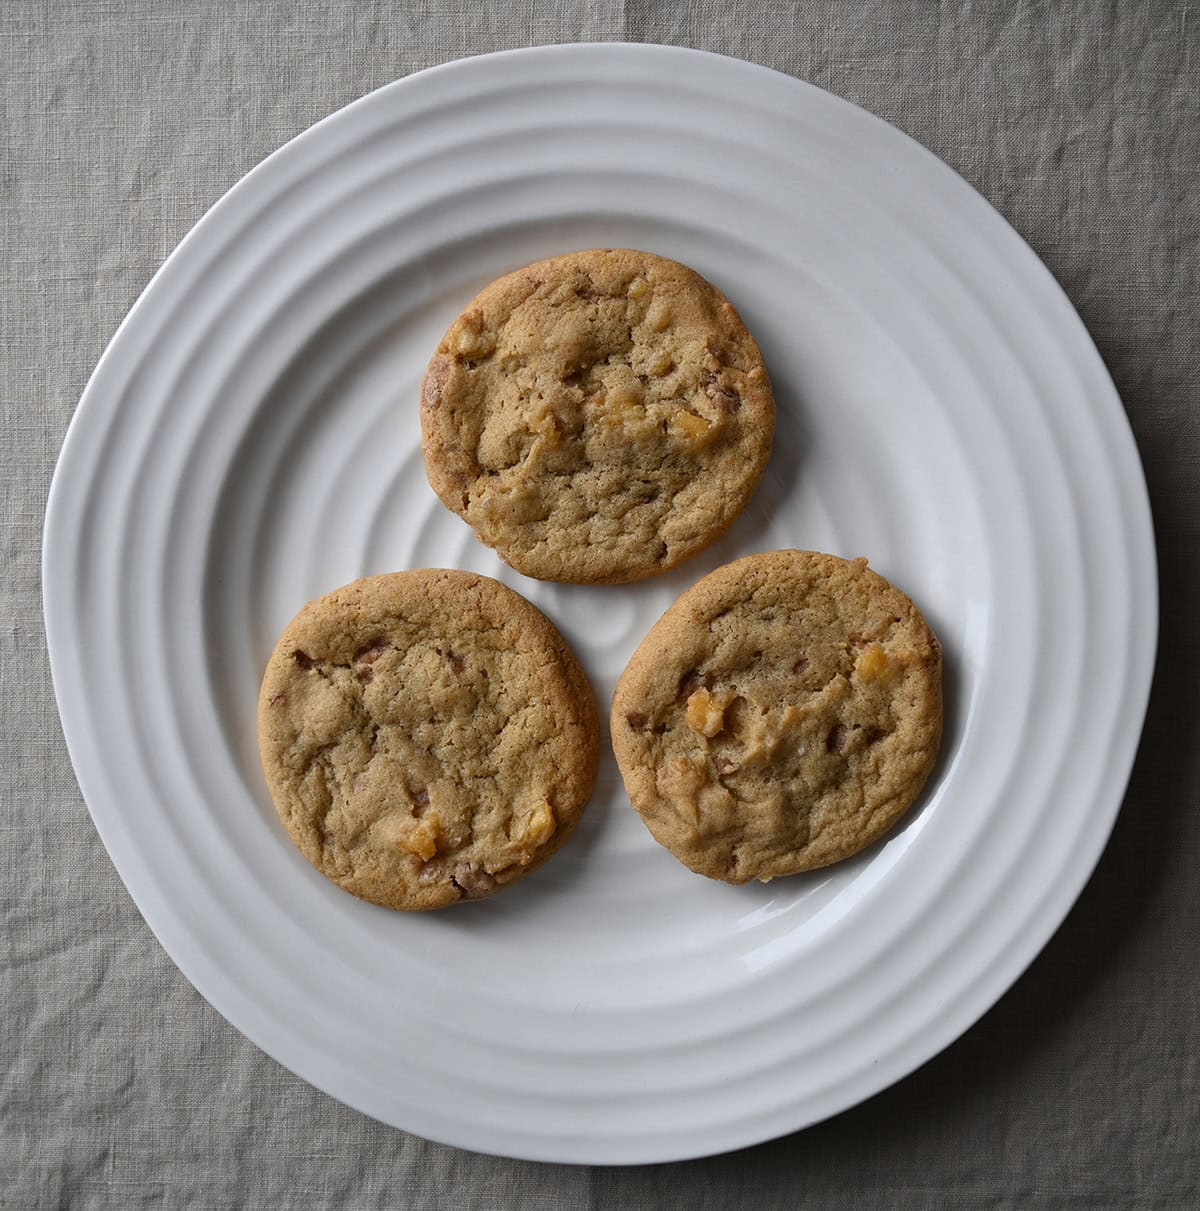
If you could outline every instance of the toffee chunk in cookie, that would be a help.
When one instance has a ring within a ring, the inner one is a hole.
[[[784,876],[851,857],[882,835],[908,810],[934,767],[942,730],[941,645],[912,601],[859,560],[850,561],[812,552],[783,550],[746,557],[714,571],[685,592],[650,631],[621,676],[610,715],[613,744],[628,794],[655,838],[685,864],[703,875],[733,883]]]
[[[598,764],[598,720],[592,688],[560,633],[531,603],[496,580],[462,571],[418,570],[357,580],[307,605],[286,628],[267,666],[259,699],[258,726],[263,769],[278,812],[296,845],[317,869],[355,896],[397,909],[425,910],[490,895],[540,866],[569,838],[591,794]]]
[[[622,583],[662,572],[701,550],[726,531],[746,506],[770,458],[775,420],[773,395],[759,349],[734,308],[716,288],[682,264],[643,252],[623,249],[573,253],[531,265],[494,282],[475,298],[446,333],[427,370],[420,405],[427,478],[439,496],[515,569],[536,578],[577,583]]]

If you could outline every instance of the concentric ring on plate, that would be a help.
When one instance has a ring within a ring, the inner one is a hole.
[[[385,1121],[469,1148],[553,1160],[629,1162],[695,1155],[754,1142],[829,1115],[885,1086],[944,1046],[994,1001],[1057,926],[1099,855],[1127,776],[1149,682],[1156,620],[1149,512],[1128,428],[1099,358],[1054,282],[1010,229],[949,170],[876,118],[795,81],[735,61],[651,46],[553,47],[457,63],[385,88],[310,130],[254,171],[206,217],[159,273],[101,361],[71,427],[48,506],[44,567],[47,632],[64,730],[94,821],[141,910],[188,977],[237,1027],[302,1076]],[[640,634],[688,582],[737,554],[784,545],[860,554],[910,588],[947,644],[947,751],[924,803],[898,835],[839,869],[758,889],[709,886],[659,852],[613,787],[551,866],[491,904],[462,908],[460,919],[407,921],[346,899],[290,851],[255,775],[253,694],[274,633],[302,602],[358,575],[431,562],[428,552],[518,585],[563,628],[604,697]],[[780,413],[776,455],[751,510],[714,550],[659,581],[620,589],[620,608],[564,589],[521,580],[455,526],[429,522],[438,505],[412,468],[419,376],[441,330],[484,280],[557,250],[615,244],[649,247],[729,284],[771,367]]]

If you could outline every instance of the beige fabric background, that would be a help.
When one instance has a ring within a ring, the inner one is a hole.
[[[553,3],[549,0],[433,0],[417,4],[311,0],[224,3],[11,1],[0,7],[0,552],[0,899],[0,1207],[656,1208],[931,1207],[1196,1207],[1200,1175],[1200,773],[1198,719],[1200,556],[1200,8],[1186,4],[728,0]],[[1161,655],[1145,739],[1121,818],[1100,869],[1062,930],[1017,986],[961,1041],[908,1080],[830,1123],[748,1151],[689,1164],[606,1171],[489,1159],[421,1141],[367,1120],[302,1084],[237,1035],[189,987],[148,932],[107,860],[76,789],[54,709],[41,630],[38,563],[43,506],[59,443],[88,375],[114,329],[162,259],[215,199],[268,152],[321,116],[383,83],[454,56],[580,38],[674,42],[730,53],[785,70],[864,105],[931,147],[988,197],[1048,263],[1076,304],[1116,379],[1146,464],[1158,529],[1164,606]]]

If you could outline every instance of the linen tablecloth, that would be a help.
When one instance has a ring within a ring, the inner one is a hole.
[[[317,0],[191,4],[156,1],[9,2],[0,9],[0,407],[0,544],[0,770],[3,933],[0,937],[0,1207],[246,1206],[523,1208],[1154,1207],[1200,1206],[1200,744],[1198,740],[1200,546],[1200,7],[1183,3],[859,2],[441,0],[412,4]],[[1158,533],[1163,606],[1160,655],[1145,737],[1119,822],[1100,868],[1062,929],[1013,990],[967,1035],[915,1075],[834,1121],[750,1150],[683,1165],[609,1169],[542,1165],[483,1157],[406,1136],[339,1105],[267,1059],[200,1000],[150,935],[107,859],[76,788],[53,703],[39,606],[40,525],[56,453],[88,375],[121,318],[170,249],[230,184],[291,135],[376,86],[453,57],[510,47],[576,40],[652,40],[724,52],[786,71],[867,107],[930,147],[992,201],[1049,265],[1080,312],[1116,380],[1146,465]]]

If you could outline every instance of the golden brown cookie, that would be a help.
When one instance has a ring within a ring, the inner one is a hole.
[[[622,583],[665,571],[707,546],[726,531],[747,504],[770,458],[775,419],[773,395],[758,347],[733,307],[715,287],[681,264],[642,252],[620,249],[577,252],[531,265],[494,282],[477,296],[448,330],[430,364],[421,393],[423,449],[429,481],[444,503],[470,523],[480,538],[518,571],[537,578],[578,583]]]
[[[560,633],[531,603],[496,580],[458,570],[420,570],[360,579],[306,605],[285,630],[265,670],[258,710],[260,751],[267,782],[281,818],[301,852],[326,876],[354,895],[395,909],[425,910],[488,895],[536,869],[569,838],[591,794],[598,764],[598,719],[591,686]]]
[[[732,883],[781,876],[836,862],[861,850],[888,830],[911,805],[935,764],[942,728],[941,645],[911,600],[859,560],[850,561],[814,552],[783,550],[749,556],[717,569],[685,592],[650,631],[622,674],[612,705],[611,727],[615,751],[629,796],[655,838],[695,872]]]

